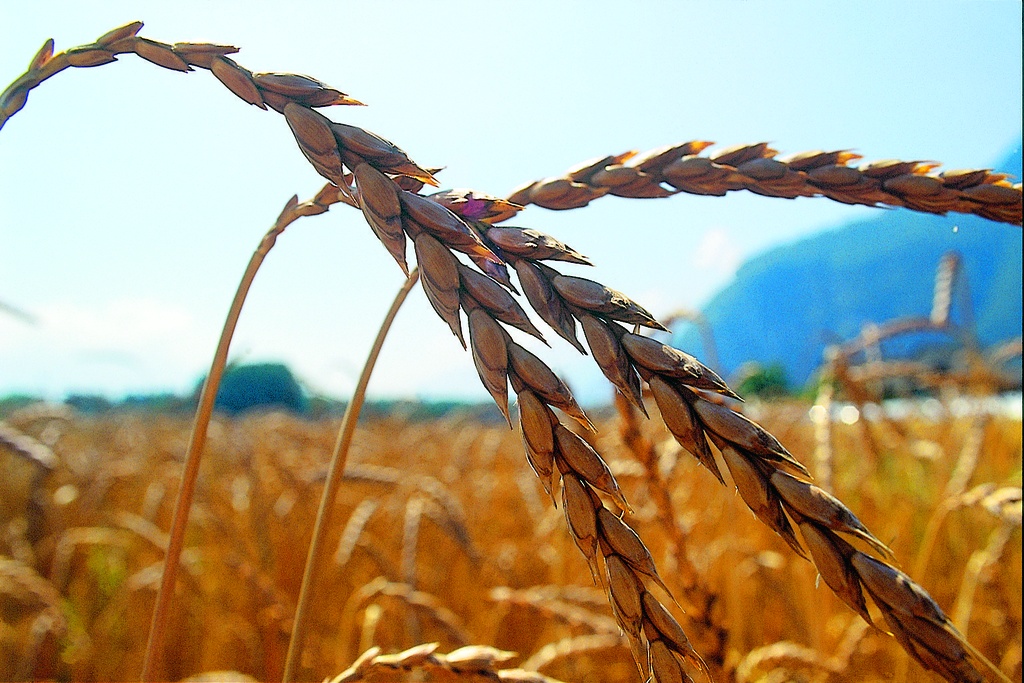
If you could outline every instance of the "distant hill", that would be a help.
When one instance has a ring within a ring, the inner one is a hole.
[[[953,249],[960,254],[973,307],[977,334],[983,347],[1021,335],[1022,324],[1022,228],[1003,225],[972,216],[939,217],[898,209],[880,211],[872,219],[845,224],[801,241],[767,251],[742,265],[733,281],[710,300],[703,312],[714,334],[723,373],[728,376],[749,360],[764,364],[781,363],[792,386],[803,386],[821,364],[825,344],[857,335],[865,322],[883,322],[899,316],[930,314],[936,268],[943,254]],[[1019,179],[1023,171],[1020,142],[994,169]],[[701,355],[702,343],[697,330],[689,326],[676,332],[675,344]],[[955,297],[953,320],[958,321]]]

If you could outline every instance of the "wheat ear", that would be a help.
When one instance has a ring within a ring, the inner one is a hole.
[[[519,207],[486,195],[471,193],[444,193],[431,199],[413,193],[434,178],[391,143],[371,133],[348,127],[344,130],[308,108],[290,105],[283,110],[299,146],[321,174],[330,179],[348,180],[341,164],[352,168],[353,185],[345,192],[356,200],[371,228],[404,271],[407,239],[412,239],[424,291],[433,308],[465,347],[462,314],[467,318],[472,355],[481,379],[511,426],[507,391],[510,384],[517,395],[528,459],[553,498],[552,478],[563,482],[563,503],[574,540],[584,553],[594,574],[606,588],[617,619],[628,635],[638,667],[660,680],[684,680],[683,660],[703,671],[705,665],[690,645],[678,623],[645,586],[649,580],[664,588],[649,552],[637,535],[605,507],[596,490],[609,495],[622,510],[630,509],[606,463],[583,439],[563,425],[553,410],[557,408],[592,430],[592,424],[562,381],[538,357],[514,342],[502,323],[544,339],[509,292],[511,288],[506,263],[514,266],[530,304],[564,337],[583,350],[575,335],[572,307],[583,317],[591,310],[613,318],[663,329],[647,311],[616,291],[586,279],[563,276],[535,259],[552,259],[589,263],[583,256],[551,237],[517,228],[494,228],[489,222],[512,215]],[[466,253],[485,273],[477,272],[461,263],[452,250]]]
[[[374,647],[365,652],[346,670],[334,678],[328,679],[329,683],[355,683],[363,681],[392,680],[433,680],[478,682],[491,681],[512,681],[520,683],[561,683],[556,680],[533,671],[522,669],[498,669],[497,666],[516,657],[515,653],[488,646],[476,645],[464,646],[447,654],[437,653],[438,643],[426,643],[392,655],[382,654],[380,648]]]
[[[479,194],[463,202],[448,194],[441,196],[431,209],[412,216],[408,210],[395,212],[395,225],[413,236],[424,287],[434,308],[464,344],[461,315],[466,314],[470,348],[480,378],[509,422],[508,386],[516,393],[522,431],[528,459],[548,493],[555,499],[557,480],[562,484],[562,503],[572,537],[587,559],[593,574],[605,587],[616,618],[628,636],[638,668],[660,680],[686,680],[683,661],[700,670],[706,669],[679,625],[647,587],[648,581],[666,589],[641,538],[605,506],[597,492],[608,494],[623,511],[630,509],[606,463],[586,441],[562,424],[553,409],[561,410],[587,428],[593,427],[563,382],[536,356],[514,342],[503,324],[540,336],[500,280],[508,280],[507,272],[489,256],[498,252],[514,269],[530,304],[561,335],[581,349],[575,334],[575,317],[599,312],[612,318],[661,328],[652,315],[622,294],[590,280],[564,276],[531,257],[587,262],[578,252],[543,234],[516,228],[498,228],[474,217],[496,219],[510,210],[499,201]],[[500,279],[492,278],[462,265],[436,236],[456,235],[466,250]],[[398,206],[409,206],[409,193],[363,169],[363,174],[377,179],[375,199],[399,194]],[[638,398],[640,386],[624,374],[618,378],[622,389]],[[364,208],[371,202],[365,182],[357,191]],[[438,210],[443,206],[465,213]]]
[[[710,444],[716,445],[742,497],[755,515],[783,537],[800,556],[809,557],[794,532],[798,526],[818,571],[835,593],[870,623],[864,592],[871,596],[897,640],[916,660],[951,680],[983,680],[985,672],[1000,679],[1006,677],[968,644],[925,590],[887,562],[856,549],[840,535],[856,538],[884,558],[891,554],[841,502],[812,483],[805,468],[767,431],[724,404],[723,397],[736,397],[719,376],[688,354],[627,330],[619,322],[661,327],[644,309],[624,295],[593,281],[562,276],[554,269],[523,256],[510,257],[508,248],[496,250],[512,262],[532,306],[559,334],[578,347],[576,320],[581,324],[595,361],[624,397],[643,411],[639,377],[649,385],[665,422],[679,442],[722,481]],[[502,351],[508,360],[504,373],[518,395],[522,427],[529,460],[544,482],[557,470],[563,484],[563,502],[571,530],[596,575],[604,565],[604,579],[616,617],[631,639],[635,656],[644,650],[654,676],[654,662],[670,660],[655,656],[655,637],[644,644],[639,626],[648,613],[635,607],[647,597],[641,575],[660,584],[656,571],[641,560],[646,550],[638,539],[629,563],[615,559],[616,549],[600,534],[616,524],[593,490],[601,490],[620,502],[618,489],[599,457],[582,439],[574,440],[515,367],[516,347],[494,320],[470,307],[469,325],[477,370],[501,409],[503,405]],[[692,650],[688,643],[675,650],[686,661]],[[572,459],[584,451],[589,453],[577,466]],[[538,376],[544,376],[544,368],[532,363]],[[480,228],[487,243],[492,229]],[[546,378],[541,385],[556,387]],[[698,658],[690,663],[704,667]]]
[[[173,71],[190,72],[198,68],[211,71],[224,85],[246,102],[264,109],[269,107],[281,112],[287,103],[295,101],[314,107],[337,105],[358,105],[362,103],[307,76],[283,73],[252,73],[226,56],[239,52],[236,47],[203,43],[183,43],[167,44],[137,36],[144,24],[140,21],[135,21],[107,32],[92,43],[71,48],[54,54],[54,40],[48,39],[32,59],[26,72],[9,85],[0,95],[0,128],[26,104],[30,91],[49,78],[71,67],[82,68],[99,66],[115,62],[119,54],[133,53],[154,64]]]
[[[512,266],[532,308],[560,335],[583,352],[575,330],[579,320],[597,364],[621,393],[643,411],[639,377],[649,384],[667,425],[679,441],[722,480],[708,442],[716,444],[747,506],[804,557],[808,557],[793,529],[799,526],[820,574],[839,596],[870,622],[863,590],[873,598],[896,638],[919,662],[952,680],[983,680],[982,670],[1003,675],[969,646],[926,592],[894,566],[857,550],[838,534],[856,537],[883,555],[890,553],[841,502],[811,483],[805,469],[770,433],[720,402],[721,397],[737,397],[715,373],[684,352],[626,330],[620,322],[664,329],[645,309],[628,297],[597,282],[563,275],[539,260],[589,261],[556,239],[531,230],[492,226],[519,208],[478,193],[444,193],[429,199],[413,193],[434,178],[391,143],[370,133],[346,140],[328,118],[291,104],[284,110],[295,135],[300,147],[325,177],[345,178],[340,162],[353,169],[354,185],[346,192],[355,198],[372,229],[404,270],[407,238],[412,238],[428,301],[465,347],[461,315],[467,316],[473,358],[481,380],[511,424],[506,393],[510,384],[517,395],[528,460],[552,495],[552,481],[560,481],[569,529],[596,576],[606,587],[613,612],[629,639],[638,668],[659,680],[685,680],[684,661],[702,671],[706,668],[675,621],[647,588],[647,580],[664,587],[642,540],[605,507],[597,491],[607,494],[624,512],[629,509],[611,472],[598,453],[560,422],[553,409],[558,408],[590,429],[592,425],[562,381],[541,360],[513,341],[501,322],[539,336],[511,295],[507,264]],[[452,250],[466,253],[484,272],[479,274],[459,262]]]
[[[901,207],[932,214],[961,213],[975,214],[994,221],[1022,225],[1022,184],[1013,184],[1005,174],[984,170],[952,170],[934,174],[936,162],[887,160],[866,163],[855,168],[847,164],[862,157],[849,151],[809,151],[776,158],[777,152],[765,143],[731,146],[704,157],[700,154],[714,143],[703,141],[692,141],[639,153],[632,151],[584,162],[561,175],[525,184],[511,193],[509,200],[521,205],[532,204],[555,210],[579,208],[604,195],[634,198],[659,198],[681,193],[722,196],[728,192],[745,189],[764,196],[787,198],[823,196],[847,204]]]

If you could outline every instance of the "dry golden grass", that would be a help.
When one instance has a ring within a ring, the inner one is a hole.
[[[564,681],[635,681],[629,647],[563,522],[523,460],[519,437],[505,427],[452,418],[429,424],[379,419],[358,430],[334,515],[341,522],[327,533],[333,557],[314,594],[304,666],[312,679],[337,676],[372,646],[391,653],[433,641],[443,653],[478,643],[518,653],[506,666],[524,665]],[[176,486],[188,422],[164,417],[70,418],[37,412],[11,416],[9,425],[53,449],[55,465],[44,478],[16,474],[38,466],[9,446],[0,451],[7,478],[0,493],[4,586],[0,669],[39,677],[81,680],[130,680],[141,662]],[[636,423],[656,457],[659,481],[639,466],[614,417],[602,421],[596,442],[636,510],[629,520],[649,548],[669,589],[687,596],[675,546],[683,536],[705,594],[715,596],[715,622],[724,628],[723,663],[717,680],[891,680],[905,655],[894,640],[873,630],[816,580],[815,567],[792,554],[781,539],[748,513],[731,486],[723,487],[653,422]],[[280,677],[306,549],[336,425],[276,415],[213,422],[170,631],[176,656],[168,659],[168,677],[176,680],[205,671],[236,670],[265,681]],[[1017,681],[1021,675],[1020,423],[996,419],[983,426],[980,457],[966,489],[992,486],[942,513],[925,573],[916,577],[948,612],[964,617],[961,627],[981,651]],[[943,508],[962,447],[975,430],[970,420],[924,421],[905,421],[906,439],[888,435],[880,461],[867,468],[857,426],[836,426],[834,489],[901,558],[917,558],[931,519]],[[813,449],[813,430],[803,407],[767,411],[761,422],[805,453]],[[690,634],[701,642],[705,634],[673,607]],[[913,664],[906,680],[935,679]],[[666,492],[675,515],[671,524],[662,513]]]

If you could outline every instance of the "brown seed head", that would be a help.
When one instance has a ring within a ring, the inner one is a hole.
[[[801,520],[799,526],[807,546],[810,550],[812,561],[827,585],[848,605],[864,618],[866,622],[872,623],[861,588],[860,580],[855,572],[847,563],[846,559],[851,553],[852,547],[812,522]]]
[[[535,230],[520,228],[511,226],[491,227],[486,232],[486,237],[503,252],[535,260],[553,260],[562,261],[584,265],[592,265],[591,261],[586,257],[560,241],[550,236]]]
[[[724,484],[723,478],[699,420],[692,407],[670,383],[658,375],[652,375],[647,381],[661,413],[662,419],[679,444],[698,459],[700,463],[706,467]]]
[[[902,175],[914,173],[922,162],[918,161],[903,161],[895,159],[885,159],[864,163],[859,167],[859,171],[868,177],[877,178],[882,180]]]
[[[580,437],[563,426],[559,424],[554,427],[555,442],[557,447],[557,457],[562,461],[592,487],[611,495],[620,508],[627,511],[631,510],[608,466],[596,451]]]
[[[694,194],[716,196],[723,196],[730,191],[742,189],[748,186],[744,176],[730,167],[717,164],[708,158],[696,156],[687,156],[673,162],[663,169],[663,179],[677,189]]]
[[[567,170],[564,177],[572,181],[587,184],[592,184],[593,177],[605,169],[609,166],[618,165],[629,159],[635,155],[635,151],[630,150],[616,155],[611,155],[603,157],[591,159],[580,163]]]
[[[429,234],[421,233],[415,238],[414,245],[417,261],[421,271],[421,283],[430,303],[441,318],[447,323],[465,349],[465,343],[462,332],[460,315],[458,261],[447,248]]]
[[[1019,205],[1021,202],[1021,190],[1019,186],[1011,186],[1000,184],[987,183],[964,189],[964,195],[968,198],[985,204],[998,205]]]
[[[649,657],[650,673],[653,680],[659,683],[692,683],[692,679],[684,672],[679,662],[663,640],[654,640],[649,643]]]
[[[814,185],[820,187],[834,188],[851,187],[862,183],[864,177],[862,173],[856,169],[841,165],[830,165],[811,169],[806,174],[809,182]],[[877,186],[877,182],[871,182],[872,187]]]
[[[136,38],[134,46],[135,53],[144,59],[167,69],[185,72],[191,71],[191,68],[182,57],[175,53],[171,45],[143,38]]]
[[[190,65],[212,70],[213,62],[215,58],[239,52],[238,48],[230,46],[200,43],[175,43],[172,48],[184,61]]]
[[[23,108],[27,101],[29,89],[24,87],[11,87],[0,94],[0,127],[12,116]]]
[[[594,316],[580,312],[577,317],[581,324],[588,345],[595,361],[604,374],[623,396],[646,416],[647,412],[643,404],[640,380],[627,355],[619,342],[616,334],[602,321]]]
[[[648,311],[620,292],[611,289],[602,284],[588,279],[557,274],[550,279],[553,287],[564,300],[573,306],[617,320],[628,323],[633,323],[660,330],[666,330]]]
[[[652,579],[662,588],[669,592],[659,575],[650,552],[633,529],[606,508],[602,507],[598,512],[598,517],[600,536],[603,544],[607,546],[608,550],[618,555],[636,571]]]
[[[483,308],[475,308],[467,315],[472,355],[479,377],[511,427],[512,426],[508,408],[508,396],[507,392],[508,378],[507,370],[508,358],[504,333],[497,322]]]
[[[399,189],[390,179],[369,164],[363,163],[355,167],[353,172],[360,201],[360,208],[371,228],[398,263],[407,276],[409,271],[406,261],[406,240],[401,217],[401,206],[399,200]]]
[[[260,89],[267,103],[281,110],[289,100],[308,107],[319,107],[337,105],[362,105],[362,103],[312,77],[299,74],[285,73],[258,73],[253,75],[253,80]]]
[[[560,409],[593,431],[594,427],[578,404],[566,385],[558,378],[541,359],[517,344],[511,342],[508,346],[510,365],[516,376],[548,404]]]
[[[470,256],[471,259],[481,272],[497,282],[514,294],[519,294],[519,291],[512,283],[506,263],[496,263],[487,259],[483,259],[475,256]]]
[[[212,72],[226,87],[243,100],[262,109],[266,110],[266,105],[252,78],[251,72],[227,57],[219,56],[211,59],[210,68]]]
[[[499,223],[512,217],[524,207],[503,199],[495,197],[469,189],[453,189],[430,194],[429,198],[452,211],[467,221],[480,221],[488,224]]]
[[[521,306],[511,295],[506,288],[502,287],[497,281],[467,266],[460,264],[459,271],[463,289],[476,301],[497,319],[539,339],[545,341],[542,334],[533,324]]]
[[[746,451],[766,459],[786,464],[804,475],[808,474],[806,468],[792,457],[777,439],[755,422],[723,405],[705,399],[691,392],[692,396],[687,397],[705,429]]]
[[[805,553],[795,536],[791,525],[781,505],[778,495],[771,487],[767,478],[762,471],[737,449],[726,443],[717,443],[742,499],[760,520],[774,530],[800,555],[806,557]]]
[[[631,568],[617,555],[613,554],[605,557],[606,582],[619,623],[634,638],[639,638],[640,634],[643,614],[641,596],[644,591],[641,583],[637,578]]]
[[[646,173],[659,174],[664,167],[673,161],[688,155],[696,155],[715,143],[707,141],[690,141],[684,143],[656,148],[642,153],[637,154],[629,159],[628,164],[637,168]]]
[[[563,210],[579,208],[587,205],[590,201],[607,193],[608,188],[595,188],[563,178],[550,178],[522,186],[514,191],[508,198],[511,202],[523,205],[531,203],[553,210]]]
[[[843,503],[829,493],[809,482],[797,478],[787,473],[776,470],[770,477],[771,484],[783,499],[786,505],[801,515],[834,531],[851,534],[865,541],[880,552],[891,557],[891,551],[869,531]]]
[[[346,186],[339,152],[330,128],[330,121],[320,114],[306,107],[290,101],[283,109],[283,113],[300,149],[318,173],[339,187]]]
[[[75,67],[93,67],[115,62],[116,58],[114,54],[106,50],[86,46],[69,49],[65,53],[69,64]]]
[[[864,586],[878,602],[893,610],[897,610],[907,615],[911,615],[938,623],[944,623],[948,620],[941,609],[929,595],[907,575],[899,570],[860,552],[854,552],[849,562],[858,574]]]
[[[144,25],[142,21],[135,21],[113,29],[104,34],[96,40],[97,45],[106,46],[124,39],[136,36]]]
[[[359,163],[357,157],[371,164],[384,173],[409,176],[430,185],[436,186],[437,182],[431,173],[415,164],[404,151],[393,143],[371,132],[358,127],[333,122],[331,126],[336,139],[342,148],[343,161],[351,168]]]
[[[778,151],[770,148],[767,143],[757,143],[753,144],[742,144],[725,147],[708,156],[711,160],[720,165],[737,166],[743,163],[762,158],[766,158],[774,156]]]
[[[29,64],[27,71],[32,72],[42,67],[52,58],[54,49],[54,40],[51,38],[46,40],[41,47],[33,57]]]
[[[807,171],[828,166],[835,166],[844,167],[849,161],[860,159],[862,156],[846,150],[828,152],[816,150],[802,152],[789,154],[779,159],[784,162],[792,169],[796,171]]]
[[[524,390],[518,394],[517,398],[520,414],[521,427],[526,441],[535,452],[546,457],[546,461],[550,461],[554,448],[554,438],[552,426],[552,415],[550,410],[532,391]],[[543,476],[550,476],[552,469],[549,465],[543,472],[538,472]]]
[[[473,228],[451,211],[439,204],[419,195],[403,191],[399,195],[405,219],[413,221],[416,225],[432,234],[448,247],[465,253],[496,262],[502,262],[490,249],[485,246]]]
[[[645,628],[645,633],[650,640],[664,640],[670,650],[682,656],[696,668],[701,671],[707,672],[707,666],[703,660],[693,648],[684,631],[677,621],[657,599],[649,592],[645,591],[642,598],[645,618],[646,623],[654,630],[653,634],[649,628]]]
[[[656,373],[681,380],[686,385],[709,390],[733,397],[737,397],[716,373],[702,364],[694,357],[684,352],[650,338],[631,333],[624,333],[620,341],[626,351],[637,364]]]
[[[524,259],[519,259],[513,263],[522,288],[531,306],[552,329],[581,353],[586,353],[576,334],[576,321],[563,300],[556,292],[540,266]]]
[[[553,492],[553,480],[554,466],[553,453],[536,453],[523,436],[523,444],[528,462],[536,475],[540,480],[545,493],[551,498],[553,503],[557,506]]]
[[[563,508],[574,541],[583,553],[591,565],[592,573],[596,564],[598,544],[597,529],[597,518],[593,500],[584,483],[575,475],[567,472],[562,479],[563,486],[562,490]]]

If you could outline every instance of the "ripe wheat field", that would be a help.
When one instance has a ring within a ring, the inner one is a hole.
[[[427,423],[396,418],[370,421],[357,431],[327,537],[330,558],[315,592],[309,619],[304,678],[333,678],[373,645],[389,653],[436,641],[442,654],[473,643],[517,653],[502,665],[532,670],[562,681],[636,681],[628,644],[557,510],[523,457],[520,436],[503,425],[453,417]],[[37,409],[9,415],[7,426],[35,439],[34,448],[52,454],[48,470],[9,445],[1,449],[0,522],[0,668],[18,677],[63,680],[126,680],[140,668],[190,422],[180,418],[131,416],[93,418]],[[600,421],[597,442],[636,512],[627,519],[649,546],[668,588],[678,595],[708,595],[710,629],[687,628],[699,653],[722,651],[725,681],[837,681],[938,680],[910,661],[894,640],[871,627],[816,580],[816,570],[753,516],[731,485],[724,486],[683,451],[656,420],[634,422],[612,412]],[[234,670],[264,681],[280,678],[313,521],[337,424],[272,414],[213,422],[198,488],[169,639],[174,652],[165,674],[172,681],[211,670]],[[927,567],[916,576],[978,649],[1016,681],[1021,678],[1020,422],[1006,419],[947,418],[937,422],[918,417],[904,421],[905,435],[872,426],[882,446],[878,462],[866,462],[861,425],[835,424],[834,492],[905,562]],[[816,447],[806,406],[775,406],[762,415],[762,423],[803,453]],[[684,585],[679,556],[684,551],[699,571],[699,593]],[[976,460],[960,493],[949,496],[949,484]],[[659,513],[661,496],[675,513],[670,521]],[[364,680],[455,680],[439,677]]]
[[[301,154],[327,183],[311,200],[292,198],[254,252],[238,286],[191,422],[157,417],[85,418],[36,408],[8,416],[0,436],[6,461],[0,544],[0,657],[13,679],[175,680],[221,670],[221,678],[358,681],[464,681],[922,680],[928,669],[953,682],[1020,679],[1020,421],[962,418],[847,427],[807,422],[808,407],[775,406],[751,420],[738,396],[710,366],[641,330],[668,331],[643,305],[595,280],[561,272],[565,264],[592,266],[589,258],[549,234],[503,224],[529,205],[560,211],[578,209],[607,196],[654,200],[685,193],[721,197],[735,192],[979,216],[993,222],[1021,225],[1021,183],[987,169],[936,170],[936,163],[893,159],[862,163],[850,150],[813,150],[784,155],[764,142],[717,148],[701,139],[606,156],[521,186],[504,199],[467,189],[435,191],[441,169],[424,167],[380,134],[327,117],[362,102],[307,75],[252,71],[233,59],[238,47],[209,43],[164,43],[141,36],[137,20],[60,53],[48,39],[0,97],[0,128],[27,105],[31,92],[62,72],[106,66],[129,54],[171,72],[206,72],[242,101],[283,119]],[[213,406],[243,304],[264,259],[291,222],[333,209],[357,211],[406,277],[378,335],[340,427],[274,415],[231,422],[213,416]],[[487,425],[465,419],[426,424],[393,417],[355,427],[373,365],[399,307],[417,282],[440,319],[466,351],[507,424]],[[560,337],[591,358],[618,392],[618,413],[592,421],[560,377],[512,335]],[[948,330],[947,316],[928,324]]]

